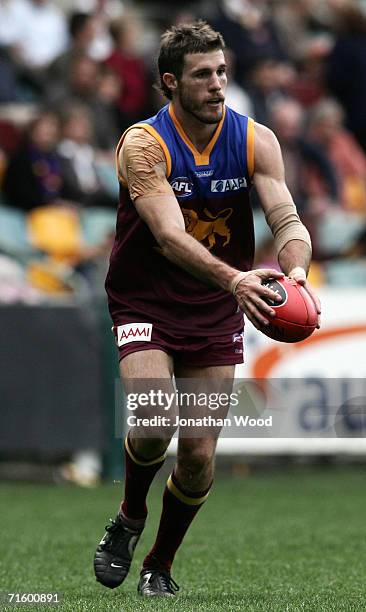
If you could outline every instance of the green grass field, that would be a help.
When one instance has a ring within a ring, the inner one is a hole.
[[[2,502],[1,523],[0,590],[4,592],[57,592],[62,594],[62,603],[51,608],[46,605],[0,606],[1,610],[23,610],[104,611],[133,612],[141,610],[198,612],[265,611],[271,612],[304,611],[366,611],[366,557],[365,536],[366,478],[362,467],[320,469],[300,468],[284,472],[263,472],[243,477],[219,477],[209,500],[196,519],[176,558],[173,576],[182,589],[175,600],[142,600],[135,594],[140,562],[152,543],[159,515],[164,479],[157,480],[149,498],[150,515],[148,525],[139,543],[131,572],[124,586],[111,592],[95,582],[91,563],[95,547],[102,535],[106,519],[115,515],[121,485],[106,485],[93,490],[64,487],[28,485],[2,485],[0,491]]]

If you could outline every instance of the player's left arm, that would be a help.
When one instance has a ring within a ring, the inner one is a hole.
[[[319,316],[321,312],[320,301],[311,287],[307,279],[312,253],[310,236],[306,228],[301,222],[291,195],[285,181],[285,173],[281,150],[277,138],[271,130],[261,124],[255,123],[254,154],[254,169],[253,182],[256,188],[265,214],[266,220],[273,234],[279,263],[284,273],[305,287],[315,303]]]

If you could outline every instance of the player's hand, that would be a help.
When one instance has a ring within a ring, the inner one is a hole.
[[[259,269],[250,271],[249,270],[237,285],[234,291],[234,295],[240,308],[257,329],[261,329],[261,327],[269,324],[267,319],[264,315],[271,317],[275,316],[275,312],[264,300],[264,298],[276,302],[281,300],[277,293],[266,287],[261,284],[263,280],[284,278],[284,274],[273,269]]]
[[[293,279],[305,288],[308,293],[312,299],[315,305],[318,315],[318,319],[317,328],[320,329],[321,319],[321,304],[319,299],[316,295],[314,291],[308,281],[307,282],[306,273],[304,269],[300,267],[295,267],[288,275],[288,277]]]

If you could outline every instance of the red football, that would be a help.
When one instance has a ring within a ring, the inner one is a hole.
[[[305,289],[294,280],[286,277],[282,279],[269,279],[261,283],[282,297],[282,302],[272,302],[272,300],[265,300],[276,312],[276,317],[268,317],[269,325],[260,329],[264,334],[275,340],[290,343],[297,342],[303,340],[311,335],[315,329],[317,324],[317,312],[313,301]]]

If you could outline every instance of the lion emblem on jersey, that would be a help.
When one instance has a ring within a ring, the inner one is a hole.
[[[200,219],[196,211],[182,208],[182,213],[184,218],[186,231],[200,242],[208,241],[207,249],[211,249],[216,245],[217,236],[223,237],[225,239],[222,246],[226,246],[230,242],[231,234],[230,229],[227,225],[226,222],[232,214],[233,210],[232,208],[225,209],[216,216],[212,215],[206,208],[203,212],[209,220]]]

